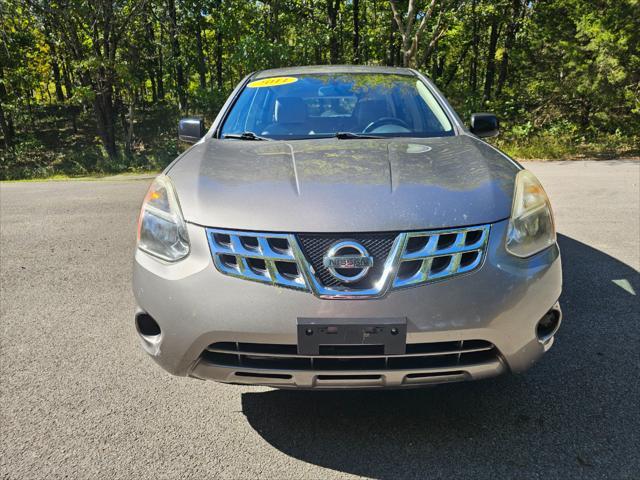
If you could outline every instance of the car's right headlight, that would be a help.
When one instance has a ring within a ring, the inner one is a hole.
[[[138,223],[138,248],[165,261],[174,262],[182,259],[189,254],[190,247],[186,224],[184,220],[175,190],[169,177],[165,175],[159,175],[152,183],[145,197],[141,210]]]
[[[517,174],[511,216],[508,228],[506,243],[506,249],[512,254],[519,257],[528,257],[535,254],[552,245],[556,242],[556,235],[552,210],[549,200],[542,186],[538,180],[530,171],[522,170]]]

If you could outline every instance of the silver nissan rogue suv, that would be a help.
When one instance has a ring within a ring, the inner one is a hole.
[[[432,82],[412,69],[348,66],[317,66],[263,71],[246,76],[231,94],[208,132],[200,119],[186,118],[179,123],[179,138],[195,143],[154,180],[143,202],[139,219],[133,285],[138,307],[134,319],[143,348],[163,368],[173,374],[232,383],[308,389],[406,387],[484,378],[527,369],[551,346],[560,323],[561,263],[550,202],[536,176],[480,138],[498,134],[497,117],[486,113],[472,114],[468,130]]]

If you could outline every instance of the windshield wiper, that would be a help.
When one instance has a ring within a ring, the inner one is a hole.
[[[351,132],[336,132],[334,137],[340,139],[379,139],[385,137],[374,135],[366,134],[362,134]]]
[[[272,139],[256,135],[254,132],[246,131],[240,134],[224,134],[224,138],[229,138],[243,140],[264,141],[268,141]]]

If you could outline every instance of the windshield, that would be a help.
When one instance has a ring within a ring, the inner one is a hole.
[[[228,115],[221,130],[221,137],[239,135],[248,132],[271,139],[302,139],[334,136],[343,132],[385,137],[403,136],[408,137],[428,137],[453,135],[453,129],[450,121],[428,88],[417,77],[391,74],[315,74],[284,77],[271,77],[250,82],[243,90]]]

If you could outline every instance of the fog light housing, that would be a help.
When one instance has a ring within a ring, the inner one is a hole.
[[[157,356],[160,352],[160,347],[163,337],[161,329],[159,325],[151,315],[143,311],[138,311],[135,316],[135,323],[137,332],[138,332],[142,347],[152,356]]]
[[[140,334],[147,337],[152,337],[160,335],[161,331],[160,327],[156,321],[149,314],[145,313],[138,313],[135,318],[136,324],[137,329]]]
[[[556,305],[546,313],[539,321],[536,327],[536,334],[539,341],[544,344],[548,342],[555,334],[558,330],[560,325],[562,316],[561,311],[558,305]]]

